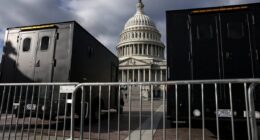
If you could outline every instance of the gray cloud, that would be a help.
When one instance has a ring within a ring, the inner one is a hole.
[[[134,14],[135,8],[135,2],[131,1],[121,0],[86,0],[63,0],[63,7],[72,13],[73,13],[77,16],[77,20],[91,33],[96,37],[106,46],[112,51],[115,53],[116,51],[116,46],[119,39],[119,35],[121,31],[123,28],[124,24],[131,15],[132,14]]]
[[[0,7],[0,41],[3,37],[3,32],[7,27],[27,25],[37,24],[70,20],[76,20],[85,28],[97,38],[106,46],[115,53],[117,42],[118,44],[119,36],[123,28],[125,23],[135,12],[135,5],[138,0],[2,0]],[[145,7],[145,13],[153,19],[162,35],[162,40],[164,43],[166,39],[165,14],[166,10],[182,9],[217,6],[259,2],[259,0],[143,0]]]
[[[38,24],[48,22],[54,22],[67,20],[73,18],[72,14],[61,9],[58,4],[59,4],[57,0],[11,0],[13,1],[8,0],[4,0],[1,2],[0,9],[0,28],[4,28],[12,26],[18,26],[34,24]]]
[[[1,55],[2,57],[2,49],[4,37],[4,31],[0,29],[0,62],[2,58]]]
[[[59,4],[57,0],[3,0],[1,1],[0,10],[0,56],[2,53],[2,48],[3,44],[4,32],[8,27],[22,26],[27,25],[38,24],[50,22],[55,22],[60,21],[71,20],[73,19],[73,15],[59,7]]]

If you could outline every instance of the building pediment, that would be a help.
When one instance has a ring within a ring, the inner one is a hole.
[[[133,58],[129,58],[129,59],[124,60],[120,62],[120,66],[140,66],[145,65],[149,65],[151,64],[142,60],[138,60]]]

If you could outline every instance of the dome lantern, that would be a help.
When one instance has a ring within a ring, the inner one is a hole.
[[[136,5],[137,10],[137,14],[143,14],[144,12],[143,13],[144,3],[143,5],[142,0],[138,0],[138,3]]]

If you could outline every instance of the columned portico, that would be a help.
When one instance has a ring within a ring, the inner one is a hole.
[[[157,81],[163,81],[163,79],[166,79],[166,75],[162,72],[166,70],[151,69],[142,68],[138,69],[122,69],[118,72],[121,74],[121,80],[119,81],[126,82],[143,82],[148,81],[146,82]],[[129,68],[131,68],[130,66]],[[158,78],[159,76],[159,80]],[[146,80],[147,79],[149,80]]]

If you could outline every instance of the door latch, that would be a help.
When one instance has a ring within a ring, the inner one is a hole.
[[[232,53],[226,52],[226,59],[232,59]]]
[[[36,62],[35,67],[40,67],[40,60],[36,60],[38,61]]]
[[[53,59],[52,62],[52,64],[55,68],[56,64],[56,59]]]

